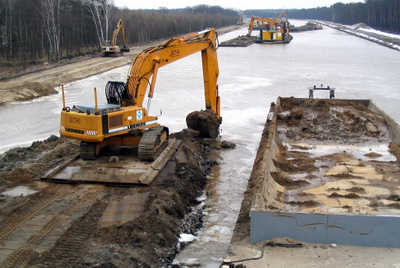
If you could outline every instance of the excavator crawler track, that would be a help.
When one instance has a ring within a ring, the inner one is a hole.
[[[96,143],[86,142],[81,142],[80,145],[80,157],[85,160],[95,160],[96,156],[96,152],[95,147],[96,149]]]
[[[141,161],[154,161],[166,146],[168,140],[169,132],[167,127],[160,126],[160,127],[151,128],[144,133],[139,143],[138,150],[138,156]]]

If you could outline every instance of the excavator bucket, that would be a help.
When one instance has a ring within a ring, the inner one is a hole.
[[[120,51],[125,52],[130,52],[130,49],[126,47],[124,47],[120,49],[122,50]]]
[[[186,120],[186,121],[188,128],[199,132],[199,136],[203,138],[208,138],[215,139],[218,137],[219,133],[219,127],[221,123],[220,121],[216,116],[211,110],[207,110],[203,111],[195,111],[187,115]]]

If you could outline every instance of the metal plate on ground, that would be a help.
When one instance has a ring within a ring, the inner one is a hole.
[[[150,192],[149,190],[145,191],[141,191],[137,188],[135,192],[135,189],[132,194],[125,196],[122,200],[116,199],[117,200],[111,199],[107,208],[103,214],[102,218],[100,220],[99,224],[101,228],[104,228],[117,225],[121,226],[126,223],[133,220],[143,213],[145,202]]]
[[[99,156],[96,160],[92,161],[83,160],[77,156],[48,172],[41,178],[45,180],[68,183],[92,183],[115,184],[150,184],[171,157],[176,151],[181,141],[173,139],[155,161],[151,162],[141,162],[135,153],[121,153],[121,151],[109,151],[105,154]]]

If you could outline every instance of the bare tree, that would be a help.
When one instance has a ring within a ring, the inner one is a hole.
[[[84,4],[86,5],[92,16],[93,21],[95,25],[99,43],[100,47],[104,40],[106,40],[109,35],[109,30],[111,14],[111,10],[113,5],[113,0],[84,0]]]
[[[1,30],[2,38],[5,42],[3,44],[7,46],[8,49],[6,49],[7,58],[8,60],[12,60],[13,56],[13,41],[12,37],[13,37],[12,33],[13,25],[13,12],[14,0],[3,0],[0,2],[4,2],[1,4],[4,5],[4,25]]]
[[[112,0],[103,0],[102,3],[102,8],[104,13],[105,27],[105,32],[106,40],[109,36],[109,31],[111,19],[111,10],[113,5]]]
[[[59,22],[60,4],[60,0],[41,0],[41,4],[44,27],[44,30],[48,39],[49,45],[49,58],[55,57],[55,59],[60,60],[61,56],[60,49],[60,39]]]

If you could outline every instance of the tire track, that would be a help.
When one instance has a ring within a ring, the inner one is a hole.
[[[88,213],[75,222],[67,232],[59,239],[54,248],[38,261],[40,264],[36,267],[74,267],[82,255],[88,241],[92,232],[96,230],[96,226],[103,213],[107,206],[107,203],[102,200],[99,200],[93,204]]]
[[[58,199],[63,198],[69,194],[73,191],[72,187],[64,186],[58,188],[55,192],[41,200],[42,196],[30,201],[29,205],[25,205],[20,208],[9,216],[4,219],[0,224],[0,245],[4,245],[4,243],[9,236],[22,224],[31,219],[36,215]]]
[[[27,241],[23,246],[16,250],[5,260],[1,266],[5,268],[20,267],[26,265],[30,259],[38,254],[35,250],[43,240],[47,237],[57,228],[58,228],[67,221],[69,216],[81,208],[89,204],[94,202],[94,199],[98,197],[98,192],[90,192],[81,198],[75,200],[71,205],[71,206],[63,210],[52,218],[49,222],[45,224],[43,228],[30,237]]]

